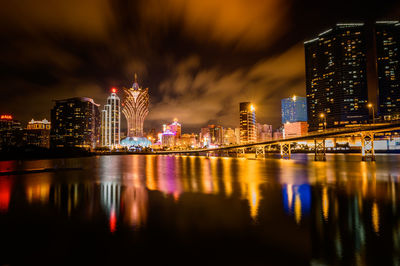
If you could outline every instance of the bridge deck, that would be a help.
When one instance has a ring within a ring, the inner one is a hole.
[[[207,148],[188,150],[155,151],[156,154],[172,154],[189,153],[212,152],[226,150],[237,149],[260,146],[275,145],[283,143],[291,143],[310,140],[318,139],[322,139],[347,136],[352,136],[359,135],[364,132],[371,132],[375,133],[393,131],[400,130],[400,121],[395,123],[374,125],[365,125],[354,127],[350,127],[341,129],[325,130],[324,132],[320,132],[310,133],[304,136],[283,139],[273,140],[262,142],[253,143],[236,145],[225,146],[216,148]]]

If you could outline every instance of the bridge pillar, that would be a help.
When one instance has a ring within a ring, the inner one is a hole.
[[[375,161],[374,141],[374,133],[372,132],[364,132],[362,133],[361,134],[361,139],[362,151],[361,149],[362,155],[362,160],[365,161],[369,161],[367,160],[374,161]]]
[[[263,146],[258,146],[254,149],[256,149],[255,152],[256,152],[255,155],[256,158],[265,158],[265,147]]]
[[[289,143],[280,143],[280,149],[281,159],[290,159],[291,157],[291,144]]]
[[[229,157],[229,150],[222,150],[221,156],[224,157]]]
[[[271,152],[272,148],[270,147],[273,145],[267,145],[267,152]]]
[[[245,155],[245,148],[238,148],[237,147],[236,152],[237,157],[244,157]]]
[[[314,146],[315,151],[315,155],[314,160],[317,161],[326,161],[326,152],[325,139],[314,139],[315,148]]]

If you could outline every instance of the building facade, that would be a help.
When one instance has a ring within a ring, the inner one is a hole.
[[[376,54],[376,61],[379,91],[378,96],[378,114],[383,120],[400,119],[400,25],[399,21],[378,21],[375,25]]]
[[[50,136],[50,146],[53,148],[77,147],[90,150],[94,148],[99,144],[100,128],[100,120],[99,105],[94,102],[93,99],[84,97],[77,97],[61,100],[56,100],[53,108],[51,111],[51,124],[52,124]]]
[[[255,109],[253,105],[249,102],[241,102],[239,106],[240,116],[240,143],[243,144],[252,143],[256,142],[257,138],[256,131],[256,120]]]
[[[26,129],[24,131],[24,143],[27,145],[31,145],[40,147],[45,148],[49,148],[50,146],[50,137],[51,123],[46,119],[39,121],[32,119],[28,124]]]
[[[106,147],[113,149],[120,146],[120,98],[116,95],[117,90],[113,87],[111,95],[107,99],[107,103],[101,113],[101,146]]]
[[[23,137],[23,132],[20,121],[14,120],[13,116],[8,114],[3,114],[1,115],[0,116],[0,150],[4,149],[8,147],[12,147],[16,146],[21,145]]]
[[[222,126],[218,125],[208,125],[209,130],[210,144],[214,146],[219,146],[223,144],[224,140],[224,130]]]
[[[180,123],[178,123],[178,119],[175,118],[173,122],[173,123],[170,124],[166,126],[168,130],[169,130],[174,133],[176,138],[179,139],[181,136],[182,127]]]
[[[368,110],[367,105],[368,99],[367,76],[367,49],[366,28],[363,23],[356,23],[352,24],[338,24],[333,28],[318,35],[318,37],[304,43],[305,50],[306,74],[307,113],[310,132],[311,131],[322,129],[324,121],[320,118],[322,113],[326,118],[327,128],[345,126],[349,124],[365,123],[368,119]]]
[[[144,89],[140,87],[137,81],[137,76],[135,73],[134,82],[132,87],[128,89],[124,89],[125,95],[123,102],[123,107],[122,111],[126,118],[127,122],[127,137],[143,137],[143,126],[145,117],[148,115],[149,109],[148,110],[149,103],[149,99],[148,88]]]
[[[305,97],[294,96],[289,98],[285,98],[281,100],[281,106],[282,124],[284,124],[288,122],[293,123],[291,122],[296,122],[307,121],[307,98]]]
[[[223,144],[226,145],[231,145],[238,144],[237,137],[235,131],[235,129],[229,128],[225,129],[224,130],[224,139]]]
[[[257,133],[257,140],[258,142],[262,142],[272,140],[273,136],[272,125],[256,123]]]
[[[327,128],[345,126],[349,124],[366,123],[371,122],[373,113],[378,120],[389,120],[400,119],[400,21],[379,21],[372,24],[365,25],[361,23],[345,24],[338,24],[333,28],[320,34],[315,39],[305,42],[307,105],[308,122],[311,132],[322,128],[324,122],[320,117],[322,112],[326,118]],[[370,107],[376,111],[371,112]]]
[[[307,134],[308,132],[308,123],[306,122],[297,122],[289,123],[289,122],[284,124],[284,128],[283,135],[284,138],[290,138],[303,136]]]

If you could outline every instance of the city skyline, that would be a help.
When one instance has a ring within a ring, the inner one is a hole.
[[[193,8],[178,1],[164,4],[165,15],[153,10],[154,2],[136,1],[127,6],[117,1],[111,5],[106,0],[93,7],[89,1],[78,11],[76,2],[69,3],[68,7],[50,5],[46,8],[27,5],[24,9],[8,2],[1,20],[9,28],[4,30],[5,48],[0,52],[4,69],[1,75],[7,102],[1,102],[0,113],[11,113],[23,122],[27,122],[33,117],[48,117],[52,100],[82,96],[93,97],[96,102],[102,103],[111,87],[121,88],[131,82],[132,73],[137,72],[141,78],[140,82],[151,88],[152,110],[147,119],[146,130],[177,117],[190,130],[209,124],[218,124],[226,120],[226,126],[235,126],[239,119],[234,113],[237,102],[252,101],[258,108],[258,119],[277,126],[281,118],[275,110],[279,107],[280,94],[305,96],[304,53],[302,42],[340,22],[369,21],[398,18],[398,7],[393,0],[380,7],[377,1],[360,7],[355,3],[340,1],[321,4],[313,1],[306,4],[300,1],[290,1],[283,3],[279,1],[255,2],[249,6],[238,0],[230,3],[207,1]],[[205,9],[221,17],[222,23],[214,19],[193,24],[193,19],[201,16]],[[24,103],[31,112],[27,113],[17,108],[23,101],[22,95],[30,97],[32,102]],[[316,8],[323,19],[318,23],[313,22]],[[346,10],[339,13],[331,12],[346,3]],[[17,21],[12,17],[17,13],[25,17],[24,21]],[[78,22],[64,23],[76,13]],[[251,18],[242,14],[256,12]],[[89,22],[80,23],[82,17]],[[240,14],[242,20],[234,19]]]

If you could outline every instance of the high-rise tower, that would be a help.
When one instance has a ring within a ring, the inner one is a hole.
[[[379,92],[378,99],[378,115],[385,120],[396,119],[400,119],[400,25],[399,21],[378,21],[375,25],[376,55],[376,60],[378,79]]]
[[[143,126],[144,120],[148,113],[149,112],[148,107],[149,103],[149,99],[148,88],[144,89],[140,87],[137,82],[137,76],[135,73],[134,82],[130,89],[124,88],[125,96],[123,103],[123,107],[122,111],[126,118],[127,122],[127,137],[143,137]]]
[[[51,121],[50,144],[51,148],[76,147],[87,149],[94,149],[98,144],[99,137],[100,119],[99,105],[94,102],[93,99],[84,97],[77,97],[61,100],[56,100],[53,108],[51,111]]]
[[[256,124],[255,109],[253,105],[249,102],[241,102],[240,105],[240,140],[241,144],[253,143],[256,142],[257,138],[256,133]]]
[[[294,96],[289,98],[285,98],[281,100],[281,108],[282,120],[282,124],[284,124],[288,122],[290,123],[307,121],[307,101],[306,97],[305,97]]]
[[[362,123],[368,120],[368,110],[367,106],[368,98],[367,75],[367,51],[366,28],[363,23],[354,23],[350,24],[338,24],[333,28],[318,35],[318,37],[304,43],[305,49],[306,73],[307,106],[309,127],[310,131],[314,131],[323,128],[323,122],[320,117],[323,115],[326,119],[326,124],[328,128],[333,127],[341,127],[350,124],[355,124]]]
[[[117,89],[112,87],[111,91],[111,95],[107,99],[107,103],[102,111],[101,116],[101,146],[104,146],[112,148],[116,147],[120,145],[120,98],[116,95]]]

